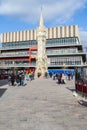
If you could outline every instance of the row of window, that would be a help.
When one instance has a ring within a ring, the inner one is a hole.
[[[1,63],[0,61],[0,66],[10,66],[8,67],[13,66],[21,66],[19,67],[26,66],[31,66],[29,65],[34,66],[36,66],[36,62],[33,61],[32,63],[29,63],[29,61],[2,61]]]
[[[47,54],[54,53],[61,53],[59,54],[64,53],[76,53],[77,52],[77,48],[69,48],[65,49],[58,49],[52,50],[54,49],[50,50],[47,50]]]
[[[29,51],[21,51],[17,52],[8,52],[2,53],[2,56],[14,56],[21,55],[19,56],[24,55],[29,55]]]
[[[59,54],[65,53],[63,54],[68,53],[76,53],[77,52],[77,48],[69,48],[65,49],[61,49],[49,50],[46,51],[47,54],[52,54],[57,53],[55,54],[61,53]],[[18,55],[29,55],[29,51],[20,51],[16,52],[5,52],[1,54],[4,56],[8,56],[15,55],[13,56]],[[36,51],[32,51],[31,54],[36,54]]]
[[[76,38],[60,38],[58,39],[47,39],[46,43],[46,47],[47,46],[51,45],[49,46],[62,45],[66,45],[71,44],[69,45],[74,44],[79,44],[78,39]],[[37,45],[37,41],[33,40],[35,41],[32,40],[30,41],[18,42],[12,43],[14,42],[10,43],[3,43],[2,46],[4,48],[8,48],[6,47],[10,48],[14,48],[22,46],[24,47],[25,46],[29,47],[30,46],[36,46]]]
[[[68,58],[70,59],[67,58],[66,60],[64,59],[65,60],[61,59],[52,59],[51,57],[50,61],[48,58],[49,62],[48,65],[79,65],[77,64],[81,65],[82,61],[83,60],[79,57],[80,58],[73,58],[75,59],[71,58],[72,59]],[[29,64],[29,61],[27,60],[22,60],[24,61],[20,60],[22,61],[16,60],[15,61],[9,60],[4,60],[6,61],[2,60],[4,61],[0,61],[0,64],[5,64],[3,65],[8,64],[9,65],[10,64],[14,65],[15,64]],[[35,61],[31,62],[34,64],[35,64]]]
[[[25,42],[27,41],[21,42],[16,42],[8,43],[4,43],[3,42],[2,47],[16,47],[20,46],[18,47],[22,46],[26,46],[37,45],[37,42],[32,40],[33,41],[29,41]]]
[[[55,43],[63,43],[61,44],[65,43],[63,44],[68,43],[77,43],[78,44],[79,43],[78,38],[60,38],[56,39],[48,39],[46,43],[48,44],[52,43],[50,44]]]
[[[49,58],[49,62],[61,62],[62,60],[62,62],[75,61],[82,61],[82,57],[80,56],[72,56],[74,57],[70,56],[72,57],[53,57]]]
[[[57,65],[61,66],[59,65],[64,66],[64,64],[67,65],[81,65],[81,61],[71,61],[66,63],[60,62],[50,62],[52,63],[48,64],[48,67],[50,65],[54,65],[52,66],[56,65],[59,66]],[[30,63],[23,63],[25,62],[21,63],[23,62],[17,63],[15,61],[15,64],[9,63],[5,61],[6,62],[0,63],[0,65],[14,65],[12,66],[17,65],[28,65]],[[34,62],[30,64],[35,65],[37,64]]]
[[[64,65],[62,66],[67,65],[81,65],[81,61],[69,61],[65,62],[51,62],[50,65]]]

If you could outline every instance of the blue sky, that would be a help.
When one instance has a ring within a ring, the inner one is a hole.
[[[36,0],[0,0],[0,34],[6,32],[12,32],[22,30],[36,29],[37,28],[39,24],[40,10],[41,6],[43,6],[43,12],[44,22],[46,27],[51,27],[69,25],[73,25],[77,24],[79,28],[81,39],[84,46],[87,46],[87,14],[86,16],[87,10],[87,0],[77,0],[79,1],[73,0]]]

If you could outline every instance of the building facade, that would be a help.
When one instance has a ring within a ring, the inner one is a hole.
[[[63,26],[50,28],[46,28],[46,33],[47,31],[46,38],[46,47],[47,63],[48,69],[53,69],[53,68],[57,69],[64,68],[68,68],[68,69],[86,65],[86,54],[84,51],[83,46],[81,43],[81,42],[77,25],[72,25],[70,26]],[[36,30],[23,30],[25,31],[9,32],[1,34],[2,47],[0,50],[1,51],[0,58],[0,67],[7,68],[9,68],[8,69],[13,67],[18,68],[36,68],[36,57],[38,46],[37,48],[37,43]]]

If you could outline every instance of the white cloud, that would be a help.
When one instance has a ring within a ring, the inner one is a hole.
[[[71,22],[72,17],[76,12],[77,11],[82,9],[85,8],[86,4],[87,4],[87,0],[77,0],[79,1],[73,0],[52,0],[54,1],[48,0],[34,0],[36,1],[32,0],[0,0],[0,15],[5,15],[9,16],[13,18],[15,17],[19,20],[24,21],[26,21],[32,25],[33,24],[37,24],[40,14],[40,9],[42,5],[43,7],[43,15],[46,22],[51,22],[51,20],[53,25],[54,25],[58,24],[57,25],[61,23],[62,24],[68,21],[69,19]],[[81,39],[84,45],[85,46],[86,46],[87,40],[87,31],[85,30],[80,29],[80,33]]]
[[[61,23],[65,22],[71,18],[76,11],[80,9],[85,7],[85,5],[87,2],[87,0],[78,0],[76,3],[76,0],[67,0],[67,3],[66,0],[53,0],[55,1],[47,0],[34,0],[36,1],[32,0],[1,0],[0,5],[0,15],[6,15],[14,17],[16,16],[19,20],[24,20],[29,22],[30,23],[34,22],[32,23],[36,24],[39,18],[40,12],[40,8],[42,4],[44,9],[43,11],[44,17],[46,22],[49,21],[53,20],[53,22]]]

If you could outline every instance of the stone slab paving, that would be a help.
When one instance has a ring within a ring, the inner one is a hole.
[[[0,78],[0,87],[1,87],[7,84],[8,80],[5,79],[1,80]]]
[[[68,82],[64,85],[58,85],[55,80],[50,79],[46,79],[38,78],[40,79],[35,79],[35,80],[31,82],[27,82],[27,85],[23,87],[22,86],[18,87],[14,87],[6,85],[5,85],[0,88],[7,88],[7,89],[1,97],[0,100],[0,130],[87,130],[87,107],[83,106],[78,103],[76,99],[73,95],[72,92],[74,89],[74,81],[66,81]]]

